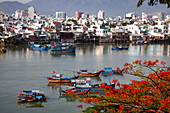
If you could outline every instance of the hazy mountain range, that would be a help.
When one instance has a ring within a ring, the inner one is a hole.
[[[167,9],[165,5],[149,6],[148,7],[147,2],[142,6],[139,8],[137,8],[137,4],[136,6],[138,0],[34,0],[24,4],[23,4],[19,2],[10,2],[8,1],[0,3],[0,11],[2,11],[8,14],[13,13],[14,13],[15,10],[20,9],[27,9],[29,5],[30,6],[34,6],[35,9],[37,13],[44,14],[48,15],[55,14],[55,12],[60,11],[67,12],[65,13],[69,16],[73,16],[75,15],[75,11],[80,11],[86,13],[98,15],[97,14],[100,9],[104,10],[107,17],[123,16],[124,15],[129,12],[137,12],[137,14],[141,14],[141,12],[149,13],[164,12],[167,14],[170,14],[170,9]]]

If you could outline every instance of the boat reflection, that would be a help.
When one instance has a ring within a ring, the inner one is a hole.
[[[68,83],[48,83],[47,87],[57,87],[66,86],[70,86],[72,84]]]
[[[74,52],[70,53],[61,53],[51,54],[53,58],[54,57],[62,57],[71,56],[75,57],[76,55],[76,53]]]
[[[45,106],[42,104],[48,101],[40,101],[38,102],[18,102],[17,104],[21,106],[21,107],[24,106],[27,108],[43,108]]]

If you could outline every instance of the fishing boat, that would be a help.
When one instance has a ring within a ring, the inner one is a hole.
[[[112,50],[128,50],[129,47],[125,47],[118,45],[114,47],[112,47]]]
[[[48,46],[42,46],[38,44],[34,44],[33,49],[34,51],[38,50],[39,51],[44,50],[48,50]]]
[[[95,85],[91,84],[91,78],[89,77],[85,77],[87,78],[75,79],[71,80],[72,87],[70,87],[75,89],[73,90],[79,89],[77,90],[82,89],[90,89],[90,91],[93,91],[96,90],[94,91],[105,90],[99,86],[102,86],[99,84],[93,84]],[[111,86],[111,88],[114,88],[115,86],[115,84],[113,83],[104,83],[103,85],[107,86]]]
[[[30,90],[26,91],[28,90],[25,90],[21,91],[18,95],[18,99],[19,97],[18,102],[28,102],[39,101],[46,100],[46,98],[44,92],[37,90]]]
[[[66,95],[73,94],[77,95],[86,94],[91,90],[89,89],[78,89],[72,88],[74,89],[61,90],[60,93],[62,95]]]
[[[0,53],[6,53],[6,49],[0,49]]]
[[[71,83],[71,79],[75,79],[79,77],[74,75],[73,77],[62,77],[62,74],[55,74],[57,75],[52,75],[52,77],[47,77],[47,78],[50,83]]]
[[[81,69],[75,73],[79,74],[78,75],[78,76],[83,77],[92,77],[99,76],[101,72],[101,71],[92,72],[88,72],[87,69]]]
[[[111,68],[113,67],[104,67],[103,71],[102,69],[101,71],[103,75],[107,75],[118,74],[122,74],[123,72],[123,70],[118,70],[120,69],[114,70]]]
[[[51,50],[51,54],[60,53],[68,53],[75,52],[76,46],[75,44],[72,44],[59,42],[54,46],[53,46]]]

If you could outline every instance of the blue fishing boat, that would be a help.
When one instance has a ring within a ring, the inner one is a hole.
[[[39,51],[44,50],[48,50],[48,47],[46,46],[42,46],[38,44],[35,44],[33,47],[33,48],[34,51],[38,50]]]
[[[123,72],[123,70],[120,70],[116,69],[118,70],[113,70],[112,67],[105,67],[103,68],[105,69],[101,70],[103,75],[107,75],[118,74],[122,74]]]
[[[113,49],[111,50],[128,50],[129,47],[123,47],[119,45],[116,46],[111,48]]]
[[[44,92],[37,90],[25,90],[21,91],[18,95],[18,99],[19,97],[18,102],[30,102],[42,100],[46,100],[46,98],[44,94]]]
[[[76,46],[77,45],[73,44],[58,42],[60,43],[58,43],[54,46],[53,46],[51,50],[51,54],[60,53],[68,53],[75,52]]]

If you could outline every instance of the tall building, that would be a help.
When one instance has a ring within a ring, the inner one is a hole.
[[[165,13],[162,13],[162,12],[158,14],[158,20],[163,21],[165,18]]]
[[[31,6],[29,7],[28,8],[28,16],[32,21],[34,18],[34,8],[35,7]]]
[[[0,21],[2,22],[3,21],[4,13],[2,12],[0,12]]]
[[[75,12],[75,17],[78,19],[82,17],[83,12]]]
[[[66,13],[64,12],[56,12],[56,19],[61,20],[66,20]]]
[[[104,11],[103,10],[99,10],[98,15],[98,19],[104,19],[105,17]]]
[[[28,10],[23,10],[22,9],[21,14],[22,19],[27,19],[28,15]]]
[[[20,15],[19,9],[15,11],[15,19],[17,19],[21,16]]]

